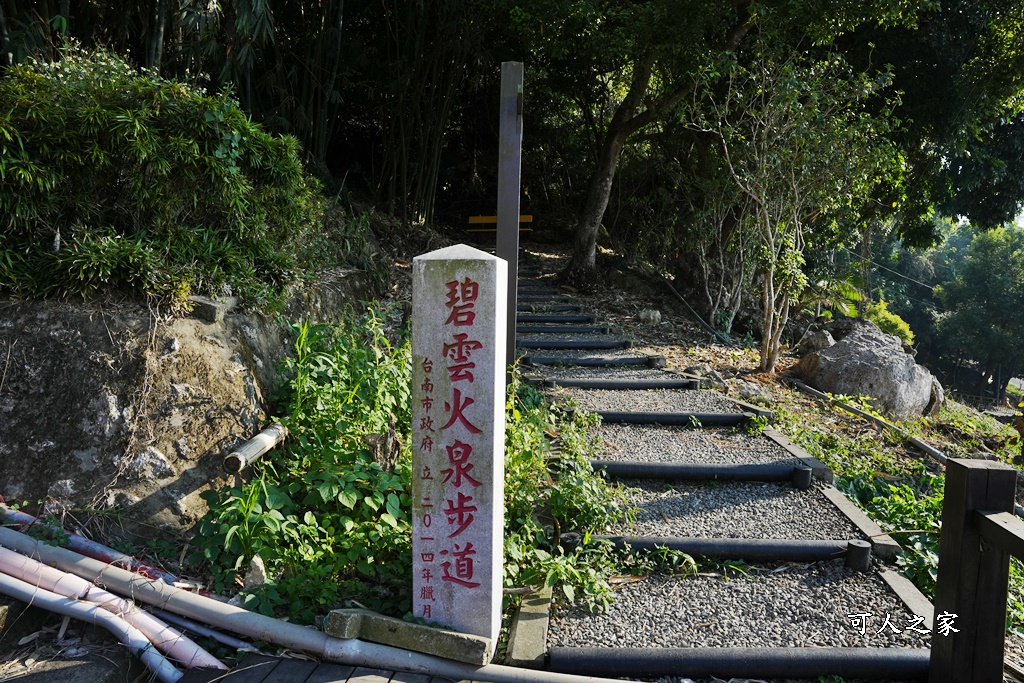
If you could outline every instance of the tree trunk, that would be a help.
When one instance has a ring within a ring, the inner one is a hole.
[[[616,109],[604,138],[595,171],[590,181],[585,205],[576,228],[573,256],[568,266],[559,276],[559,280],[566,283],[587,288],[597,280],[596,263],[596,237],[606,208],[608,204],[618,161],[627,138],[632,133],[656,119],[650,106],[638,115],[638,110],[648,89],[654,66],[654,54],[648,54],[636,62],[629,91]]]

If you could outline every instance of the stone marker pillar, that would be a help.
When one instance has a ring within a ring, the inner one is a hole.
[[[504,260],[462,244],[418,256],[413,261],[412,389],[413,481],[413,615],[448,628],[497,640],[500,626],[502,587],[505,368],[507,266]]]

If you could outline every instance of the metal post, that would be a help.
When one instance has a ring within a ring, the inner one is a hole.
[[[519,62],[504,62],[501,69],[501,83],[499,145],[496,245],[496,255],[508,263],[508,282],[506,364],[510,366],[515,359],[516,345],[516,331],[520,197],[523,96],[523,64]]]
[[[942,514],[942,528],[935,605],[935,629],[932,636],[929,676],[929,683],[967,683],[1002,680],[1004,637],[1009,564],[1009,553],[984,541],[975,522],[976,511],[1012,512],[1015,500],[1016,471],[1004,463],[982,460],[948,459]]]

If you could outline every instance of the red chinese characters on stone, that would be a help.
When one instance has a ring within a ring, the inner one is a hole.
[[[474,399],[467,397],[463,398],[460,389],[456,388],[453,391],[453,402],[445,402],[445,410],[450,412],[450,417],[447,423],[441,427],[442,430],[447,429],[458,421],[472,434],[478,434],[483,431],[468,421],[464,414],[464,410],[475,402]]]
[[[446,283],[447,291],[446,307],[451,310],[444,324],[453,324],[457,326],[468,326],[473,324],[476,314],[472,311],[479,292],[479,284],[466,277],[461,283],[456,280]]]
[[[471,496],[466,495],[461,492],[457,492],[457,502],[450,499],[446,500],[447,506],[443,510],[447,517],[449,525],[457,525],[457,529],[447,536],[451,538],[458,536],[466,530],[474,520],[474,516],[472,513],[477,511],[477,506],[469,504],[474,500]]]
[[[474,466],[468,461],[473,452],[472,446],[456,440],[452,446],[446,446],[447,455],[451,468],[441,469],[441,474],[445,475],[443,482],[453,481],[453,485],[457,488],[461,487],[464,479],[476,487],[482,484],[469,475]]]
[[[443,571],[442,581],[449,582],[471,589],[479,586],[480,582],[472,582],[474,575],[474,562],[470,556],[477,554],[471,542],[467,542],[462,550],[458,544],[454,544],[454,549],[450,554],[455,560],[454,575],[451,570],[452,561],[447,561],[440,563]],[[449,555],[449,550],[442,550],[440,555]]]

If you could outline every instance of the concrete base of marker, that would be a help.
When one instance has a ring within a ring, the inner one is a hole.
[[[545,666],[547,651],[547,638],[552,597],[552,587],[547,587],[523,597],[519,610],[513,619],[510,630],[509,640],[505,663],[509,665],[535,669],[541,669]]]
[[[489,653],[493,651],[493,643],[487,638],[413,623],[361,609],[339,609],[330,612],[324,626],[324,632],[336,638],[358,639],[428,654],[476,665],[489,664]]]

